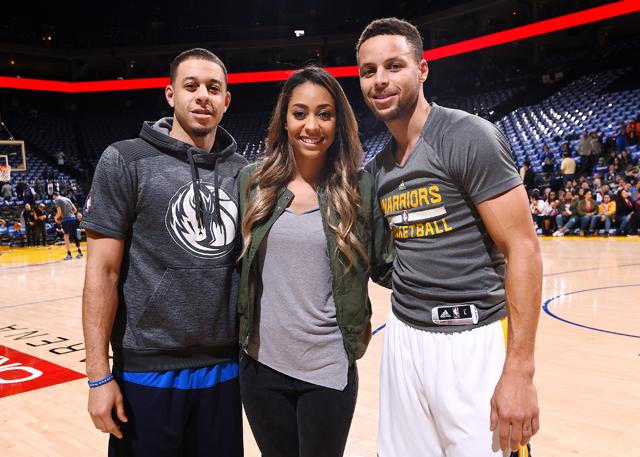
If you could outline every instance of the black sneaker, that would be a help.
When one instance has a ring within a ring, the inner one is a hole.
[[[80,258],[84,257],[83,256],[82,252],[79,251],[76,256],[76,258],[80,259]]]
[[[73,257],[71,255],[67,254],[63,260],[72,260]]]

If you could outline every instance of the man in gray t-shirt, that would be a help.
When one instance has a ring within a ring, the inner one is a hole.
[[[376,178],[377,197],[396,240],[391,314],[387,323],[381,372],[378,453],[380,457],[407,455],[473,455],[477,457],[504,455],[494,444],[499,437],[500,449],[521,457],[528,454],[528,441],[539,429],[537,396],[533,381],[535,336],[540,308],[542,271],[539,248],[529,213],[526,193],[511,157],[507,140],[493,124],[470,114],[428,103],[423,92],[429,69],[422,55],[422,40],[417,29],[406,21],[390,18],[373,21],[364,30],[356,47],[362,93],[367,105],[393,134],[392,142],[367,165]]]
[[[56,209],[55,221],[61,225],[63,232],[65,245],[67,252],[67,254],[64,260],[72,260],[72,257],[70,249],[70,241],[75,243],[77,251],[77,258],[82,258],[83,256],[80,246],[80,240],[77,233],[78,229],[77,210],[74,204],[66,197],[61,196],[56,190],[53,194],[53,198]]]

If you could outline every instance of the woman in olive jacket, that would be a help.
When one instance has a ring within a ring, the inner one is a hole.
[[[342,456],[355,407],[358,385],[356,362],[364,353],[371,336],[371,308],[367,288],[369,277],[389,288],[393,250],[388,230],[377,202],[373,177],[361,169],[362,147],[358,139],[356,119],[345,95],[335,78],[321,68],[309,67],[293,74],[283,86],[268,129],[264,159],[241,171],[240,181],[243,245],[239,307],[241,356],[240,369],[240,389],[247,417],[263,457],[276,457],[305,455]]]

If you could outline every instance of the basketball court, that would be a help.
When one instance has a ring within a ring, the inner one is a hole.
[[[536,355],[537,367],[536,377],[541,409],[541,430],[534,440],[534,456],[547,457],[574,455],[600,457],[640,456],[640,391],[638,384],[640,361],[640,240],[635,238],[595,239],[541,239],[545,274]],[[88,387],[84,375],[84,349],[81,325],[81,298],[85,259],[61,260],[66,253],[62,245],[46,248],[2,248],[0,259],[0,285],[2,292],[0,303],[0,455],[10,457],[106,456],[106,436],[94,428],[86,409]],[[372,285],[374,310],[373,327],[376,331],[366,356],[359,362],[360,386],[358,402],[345,455],[350,457],[375,456],[378,403],[378,375],[385,320],[389,310],[389,292]],[[245,420],[245,456],[256,457],[259,453]]]

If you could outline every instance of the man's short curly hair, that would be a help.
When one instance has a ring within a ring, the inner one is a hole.
[[[215,63],[223,70],[225,87],[227,84],[227,70],[223,62],[212,52],[203,48],[194,48],[184,51],[174,58],[170,65],[170,78],[171,84],[174,84],[177,72],[178,66],[183,62],[190,59],[196,59],[209,61]]]
[[[414,53],[415,57],[418,62],[423,59],[423,40],[417,28],[412,24],[405,20],[393,17],[377,19],[368,24],[361,34],[356,46],[356,57],[362,45],[365,41],[371,38],[382,35],[396,35],[404,37]]]

